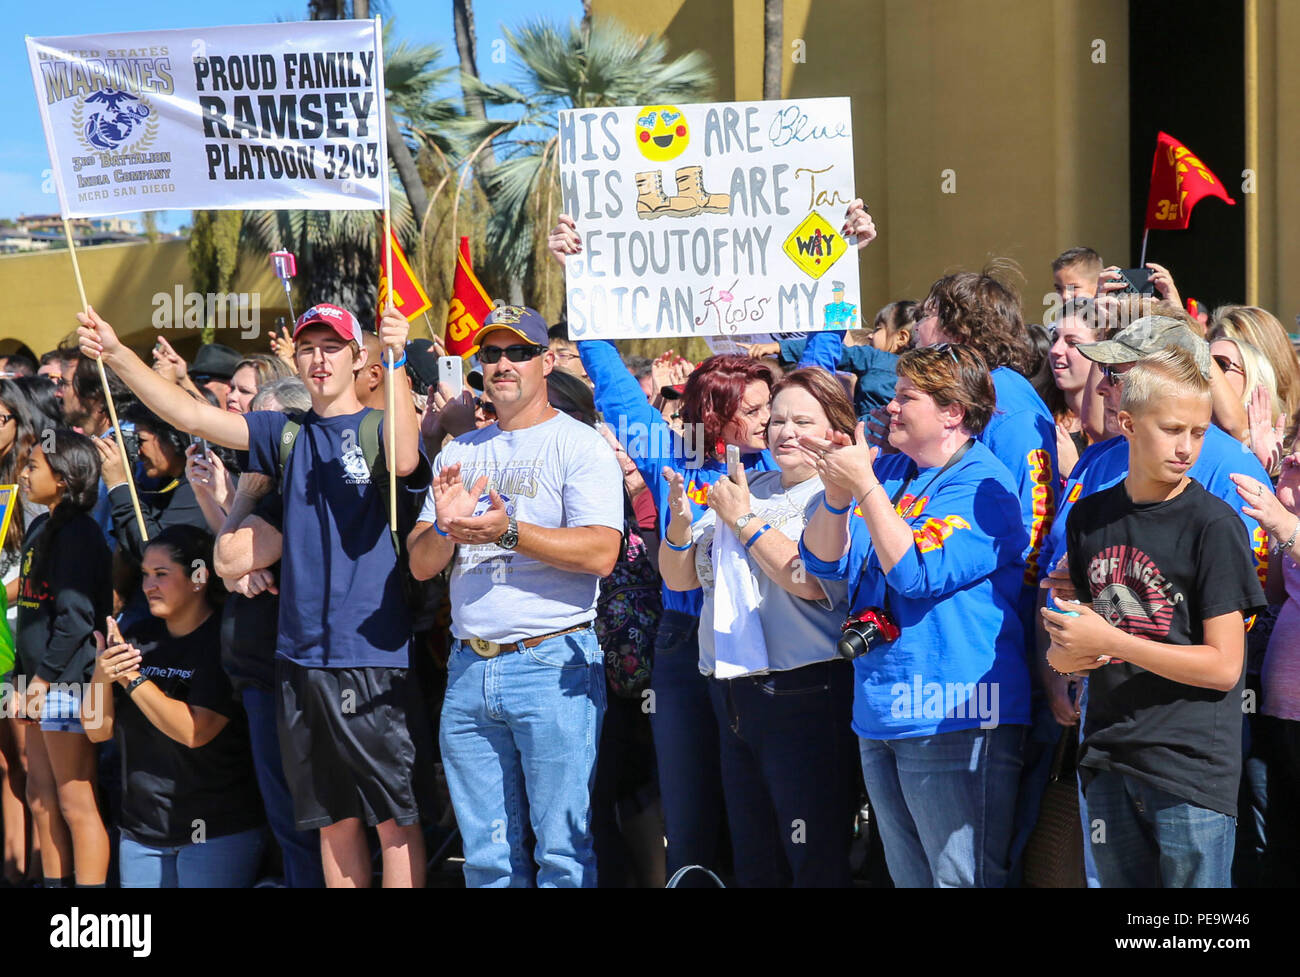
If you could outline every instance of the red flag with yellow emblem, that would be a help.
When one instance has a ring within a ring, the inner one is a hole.
[[[1193,207],[1206,196],[1215,196],[1231,205],[1236,205],[1223,185],[1205,165],[1178,140],[1162,131],[1159,135],[1153,163],[1145,224],[1145,229],[1187,229]]]
[[[392,271],[394,282],[393,298],[396,309],[403,314],[408,321],[412,321],[419,315],[431,308],[432,303],[418,282],[395,234],[390,230],[392,254]],[[388,282],[381,252],[379,287],[376,315],[376,330],[387,304]]]
[[[465,355],[474,347],[473,338],[494,306],[473,271],[471,263],[468,236],[461,236],[454,279],[453,293],[446,317],[445,344],[449,355]]]

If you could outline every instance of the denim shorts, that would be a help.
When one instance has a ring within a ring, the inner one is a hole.
[[[43,732],[61,732],[84,733],[81,718],[81,709],[82,689],[75,684],[65,686],[52,686],[45,696],[40,727]]]

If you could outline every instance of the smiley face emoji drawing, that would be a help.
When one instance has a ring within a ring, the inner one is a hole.
[[[690,139],[689,126],[683,112],[674,105],[651,105],[641,109],[636,118],[636,143],[641,153],[646,159],[656,162],[662,162],[674,159],[686,149]]]

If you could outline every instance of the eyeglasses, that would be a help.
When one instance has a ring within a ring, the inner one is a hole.
[[[475,408],[482,411],[486,415],[496,415],[496,409],[493,403],[486,401],[480,397],[474,397],[474,404]]]
[[[1116,366],[1121,364],[1098,364],[1100,366],[1103,378],[1114,387],[1122,384],[1125,374],[1117,371]],[[1124,367],[1130,364],[1122,364]]]
[[[510,362],[517,363],[528,361],[540,355],[546,351],[545,347],[533,345],[512,345],[507,347],[486,346],[479,348],[478,355],[479,360],[486,364],[496,364],[504,354]]]
[[[1244,368],[1232,361],[1228,356],[1221,355],[1213,355],[1212,358],[1224,373],[1236,372],[1241,373],[1244,377]]]

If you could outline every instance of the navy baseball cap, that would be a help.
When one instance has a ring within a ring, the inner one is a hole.
[[[483,325],[474,336],[472,348],[464,355],[476,353],[479,347],[479,339],[488,332],[498,329],[506,329],[516,334],[526,342],[538,346],[545,347],[549,346],[548,325],[538,312],[531,308],[507,305],[494,308],[485,319]]]

